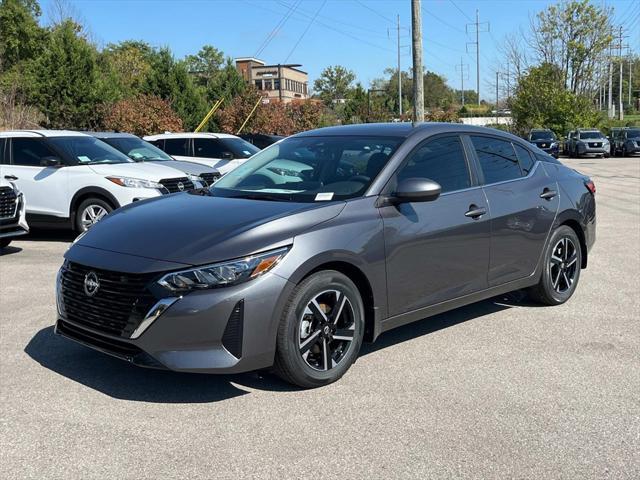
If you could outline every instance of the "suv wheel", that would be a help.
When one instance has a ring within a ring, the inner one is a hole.
[[[107,202],[98,198],[90,198],[83,201],[78,207],[76,211],[75,225],[77,233],[82,233],[86,231],[112,211],[113,211],[113,207]]]
[[[567,301],[573,294],[577,286],[580,276],[582,255],[580,242],[576,233],[573,229],[567,226],[561,226],[553,232],[544,254],[544,265],[542,275],[538,285],[530,289],[530,294],[536,301],[548,305],[558,305]]]
[[[292,293],[283,313],[277,336],[275,367],[276,373],[284,380],[304,388],[319,387],[336,381],[348,370],[357,357],[362,343],[364,330],[364,307],[358,289],[348,277],[336,271],[323,271],[314,274],[302,281]]]
[[[4,239],[0,239],[0,249],[3,249],[7,247],[11,243],[11,239],[9,238],[2,238]]]

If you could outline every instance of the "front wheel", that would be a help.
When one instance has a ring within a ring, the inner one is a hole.
[[[8,247],[11,242],[11,239],[9,238],[2,238],[4,239],[0,239],[0,249],[4,249],[4,248]]]
[[[350,279],[340,272],[328,270],[315,273],[301,282],[292,293],[283,313],[277,334],[276,355],[274,366],[277,374],[286,381],[304,388],[312,388],[322,386],[336,381],[347,371],[357,358],[362,343],[364,330],[364,306],[358,289]]]
[[[81,233],[86,231],[101,220],[113,210],[113,208],[110,204],[103,200],[98,198],[90,198],[83,201],[77,208],[75,222],[76,232]]]
[[[575,231],[570,227],[563,225],[554,231],[546,248],[543,259],[544,263],[542,274],[538,284],[530,289],[530,294],[536,301],[548,305],[559,305],[567,301],[574,293],[579,280],[582,260],[581,244]]]

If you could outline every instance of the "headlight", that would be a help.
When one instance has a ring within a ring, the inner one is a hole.
[[[559,146],[559,143],[557,142],[552,142],[551,144],[551,148],[555,148]]]
[[[255,278],[271,270],[289,251],[290,247],[285,247],[238,259],[171,273],[167,274],[156,283],[173,292],[185,293],[194,290],[208,289],[213,288],[238,284]]]
[[[141,179],[126,177],[121,177],[109,176],[111,177],[106,177],[108,180],[116,184],[124,187],[139,188],[162,189],[164,188],[163,185],[157,182]]]

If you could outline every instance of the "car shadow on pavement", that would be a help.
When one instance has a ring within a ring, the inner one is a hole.
[[[142,368],[93,350],[54,334],[53,327],[48,327],[39,331],[30,341],[23,351],[44,367],[70,379],[117,399],[161,403],[209,403],[229,399],[250,393],[250,389],[280,392],[299,390],[296,386],[289,385],[270,372],[262,371],[233,375],[213,375],[175,372]],[[515,292],[473,304],[397,328],[381,335],[374,344],[363,344],[360,355],[364,356],[408,340],[416,338],[515,306],[534,306],[528,303],[524,294]]]
[[[33,229],[26,235],[19,238],[19,240],[26,241],[35,241],[58,242],[64,242],[66,243],[73,242],[77,235],[74,231],[70,230],[56,229]]]
[[[13,246],[9,246],[4,248],[0,248],[0,257],[2,256],[14,254],[19,252],[22,251],[22,248]]]

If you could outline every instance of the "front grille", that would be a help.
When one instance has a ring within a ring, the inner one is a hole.
[[[71,322],[99,332],[118,337],[129,338],[133,332],[156,301],[154,297],[145,287],[150,280],[150,275],[136,275],[92,268],[67,261],[61,272],[61,293],[62,307],[65,318]],[[92,271],[96,276],[99,286],[93,296],[88,295],[85,290],[85,277]]]
[[[600,142],[591,142],[587,145],[592,148],[598,148],[602,146],[602,143]]]
[[[162,179],[159,183],[163,185],[168,192],[169,193],[177,193],[177,192],[193,190],[194,186],[193,182],[186,177],[178,177],[180,178]]]
[[[216,173],[203,173],[199,175],[200,178],[205,181],[208,186],[212,185],[216,181],[220,178],[220,174]]]
[[[17,206],[17,196],[15,192],[11,187],[6,186],[4,187],[0,187],[0,218],[10,218],[16,216]]]

